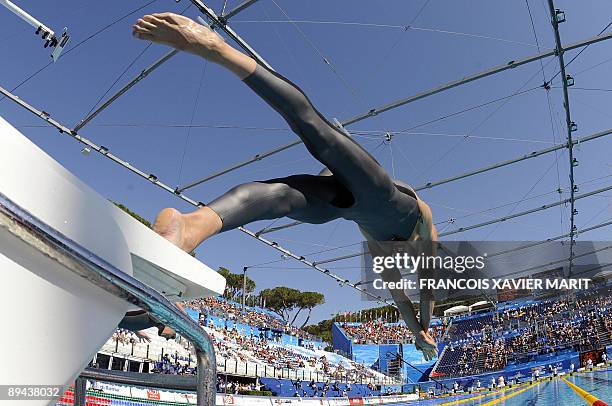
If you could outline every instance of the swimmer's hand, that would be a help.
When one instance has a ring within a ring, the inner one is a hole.
[[[162,326],[158,327],[158,335],[166,339],[166,340],[175,339],[176,337],[176,332],[171,328],[167,326]]]
[[[140,342],[146,343],[150,343],[151,341],[152,340],[150,335],[144,330],[139,330],[141,331],[136,331],[135,334],[139,339]]]
[[[213,61],[217,58],[219,53],[225,42],[223,38],[206,26],[198,23],[187,17],[171,13],[157,13],[146,15],[137,21],[133,26],[133,35],[137,38],[172,47],[179,50],[192,53]]]
[[[415,345],[418,350],[422,351],[424,357],[426,361],[432,360],[438,356],[437,344],[433,338],[425,331],[421,331],[416,335],[415,340]]]

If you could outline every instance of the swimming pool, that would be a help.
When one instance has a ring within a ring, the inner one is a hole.
[[[527,385],[487,394],[476,394],[440,399],[421,401],[416,404],[423,406],[446,405],[481,406],[499,404],[509,406],[515,405],[544,406],[576,406],[589,404],[566,383],[560,378],[556,378],[551,381],[547,380],[531,386]],[[612,399],[612,370],[604,370],[577,374],[571,377],[565,377],[568,381],[601,400],[609,404]]]

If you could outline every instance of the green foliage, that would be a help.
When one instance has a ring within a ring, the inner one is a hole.
[[[249,390],[240,390],[239,393],[241,395],[260,396],[273,396],[273,392],[271,391],[265,390],[261,391]]]
[[[150,222],[132,211],[122,204],[116,202],[112,202],[113,204],[131,216],[149,228],[153,228]]]
[[[263,290],[260,295],[265,301],[266,307],[279,315],[286,322],[293,325],[302,311],[307,309],[309,313],[302,327],[308,322],[313,308],[325,303],[325,299],[323,294],[316,292],[302,292],[296,289],[285,287],[275,287],[277,288]]]
[[[332,339],[331,328],[332,328],[333,320],[329,319],[328,320],[324,320],[314,325],[304,326],[303,330],[313,335],[321,337],[323,341],[331,343]]]
[[[219,267],[219,272],[222,276],[226,278],[226,289],[224,295],[226,298],[237,301],[241,300],[242,293],[244,280],[243,281],[244,275],[242,274],[237,274],[233,273],[228,269],[223,267]],[[251,279],[247,275],[246,282],[246,286],[245,293],[248,294],[253,292],[256,287],[256,283]]]
[[[152,228],[152,224],[147,220],[129,209],[124,205],[123,204],[111,201],[117,207],[122,210],[141,223],[149,228]],[[195,251],[193,251],[189,253],[191,256],[195,257]]]

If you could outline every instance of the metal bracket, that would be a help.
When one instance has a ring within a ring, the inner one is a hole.
[[[70,38],[67,28],[64,28],[62,35],[58,38],[56,36],[53,30],[38,20],[10,1],[8,0],[0,0],[0,4],[19,17],[27,23],[36,29],[35,34],[40,35],[44,41],[44,49],[49,47],[54,48],[51,54],[54,62],[57,61]]]

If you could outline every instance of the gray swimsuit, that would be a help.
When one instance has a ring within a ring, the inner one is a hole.
[[[326,167],[319,175],[303,174],[239,185],[207,205],[219,215],[223,223],[222,231],[227,231],[254,221],[287,217],[304,222],[318,224],[341,218],[354,221],[372,238],[379,241],[405,240],[410,237],[420,216],[415,193],[409,186],[402,182],[392,179],[374,158],[358,144],[331,124],[317,111],[299,88],[281,76],[258,65],[255,72],[243,81],[284,117],[292,129],[303,141],[310,153]],[[134,331],[154,326],[163,327],[143,311],[127,313],[119,326]]]
[[[353,221],[377,241],[405,240],[410,237],[420,216],[415,193],[409,186],[402,182],[393,180],[373,157],[357,143],[330,123],[319,113],[301,90],[287,79],[259,65],[255,72],[243,81],[285,119],[291,128],[301,139],[311,154],[326,167],[319,175],[303,174],[239,185],[213,201],[208,206],[219,215],[223,223],[222,231],[227,231],[254,221],[286,217],[303,222],[318,224],[341,218]]]

